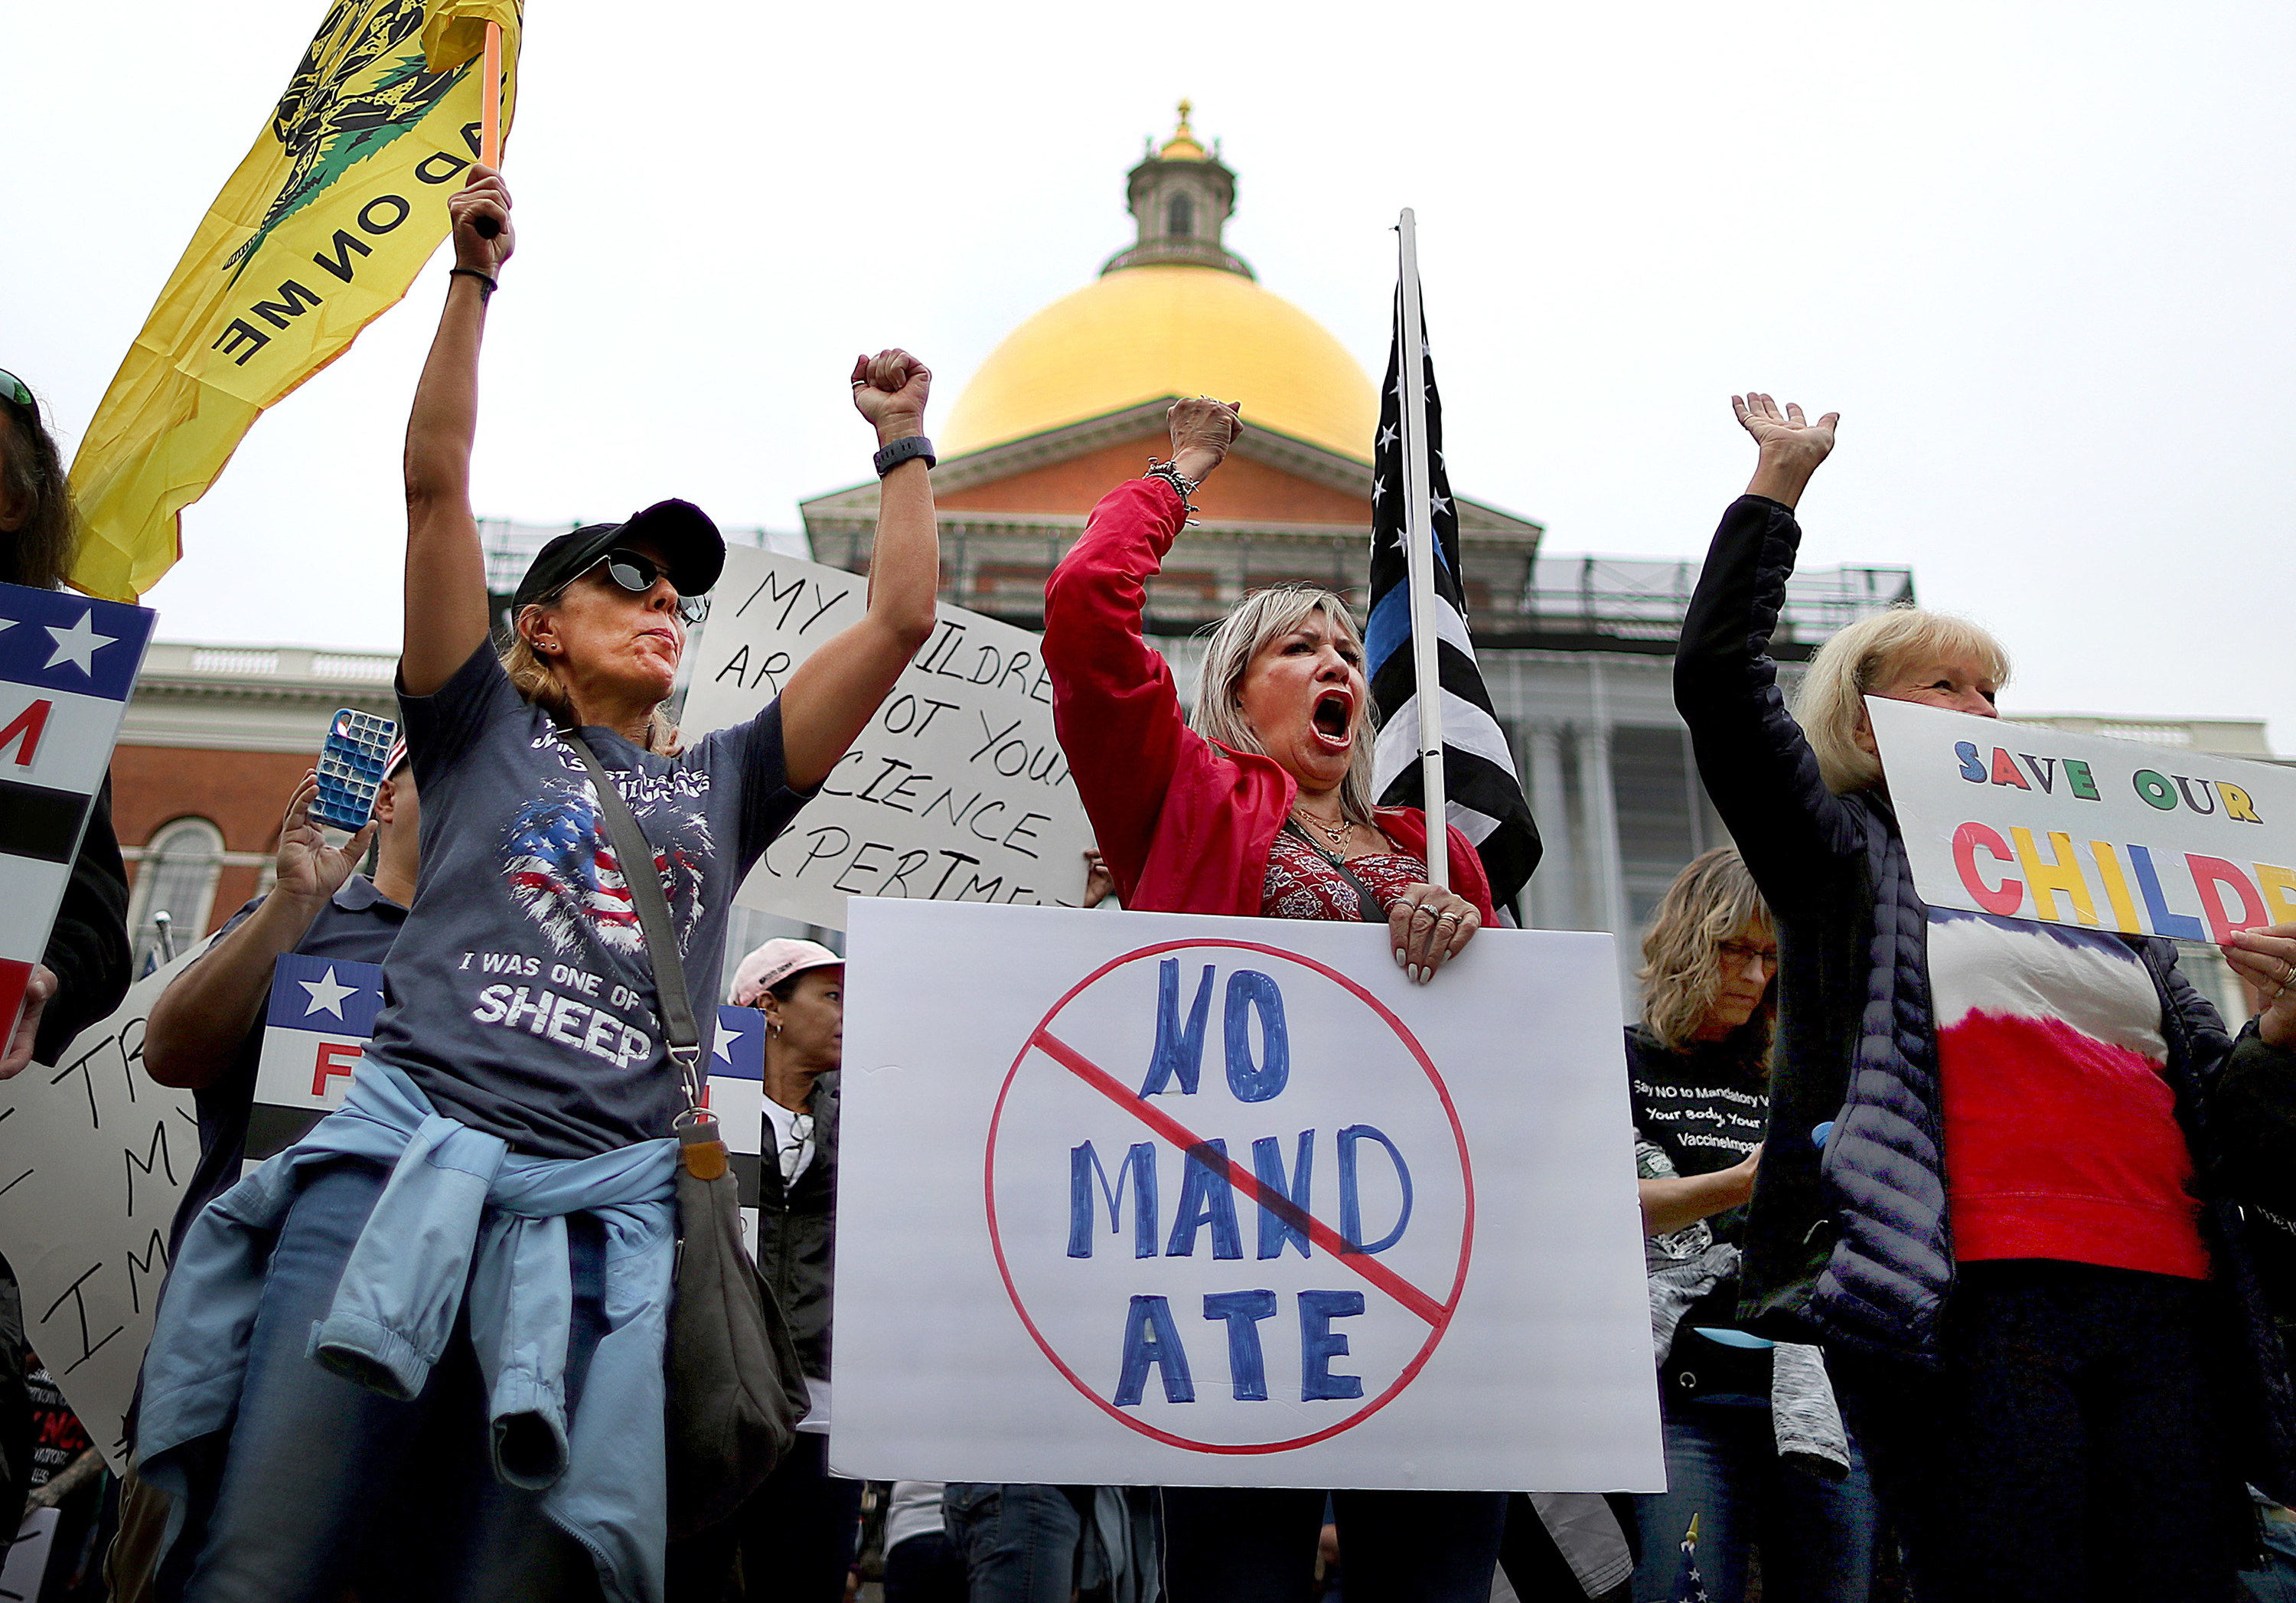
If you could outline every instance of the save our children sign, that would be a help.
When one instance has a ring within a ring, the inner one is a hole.
[[[2296,771],[2182,749],[2068,734],[1871,696],[1866,701],[1917,889],[1931,905],[2219,945],[2234,931],[2296,921]]]
[[[865,901],[853,907],[841,1116],[833,1464],[851,1475],[980,1481],[1570,1490],[1658,1489],[1663,1479],[1613,958],[1608,936],[1488,931],[1427,988],[1407,984],[1378,928],[1289,921]]]

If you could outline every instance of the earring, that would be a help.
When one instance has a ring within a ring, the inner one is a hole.
[[[769,1037],[777,1039],[782,1035],[783,1028],[783,1022],[777,1019],[768,1020],[767,1027]]]

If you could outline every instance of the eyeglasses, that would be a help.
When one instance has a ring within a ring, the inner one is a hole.
[[[15,374],[0,369],[0,401],[4,401],[21,410],[30,423],[37,426],[39,421],[37,404],[29,388]]]
[[[1722,941],[1718,949],[1726,966],[1742,969],[1749,961],[1758,961],[1767,970],[1775,971],[1779,966],[1778,951],[1775,946],[1759,947],[1737,940]]]
[[[798,1171],[807,1146],[811,1140],[815,1127],[815,1116],[808,1111],[792,1114],[790,1139],[778,1151],[779,1165],[783,1182],[792,1182]]]
[[[611,550],[600,559],[610,579],[619,587],[633,594],[643,595],[650,591],[657,580],[667,574],[668,570],[641,554],[619,548]],[[676,604],[677,614],[689,625],[701,623],[706,618],[709,605],[707,596],[680,596]]]

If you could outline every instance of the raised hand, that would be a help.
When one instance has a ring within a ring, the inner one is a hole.
[[[449,199],[448,206],[457,266],[477,270],[495,278],[514,250],[514,233],[511,222],[511,198],[497,169],[474,162],[466,172],[464,187]],[[480,234],[476,224],[482,218],[492,221],[498,230],[491,238]]]
[[[927,366],[906,350],[891,347],[873,357],[857,358],[851,376],[852,399],[858,412],[876,428],[881,444],[924,432],[922,423],[932,376]]]
[[[1812,423],[1798,404],[1788,403],[1782,412],[1771,396],[1751,391],[1733,398],[1734,410],[1740,423],[1757,442],[1759,455],[1757,470],[1746,493],[1767,497],[1791,507],[1795,506],[1811,474],[1833,450],[1840,414],[1828,412]]]
[[[1219,465],[1241,432],[1241,401],[1225,403],[1203,397],[1178,399],[1168,410],[1173,463],[1180,473],[1192,481],[1200,481]]]
[[[341,887],[375,835],[378,826],[372,820],[341,846],[329,845],[323,827],[308,811],[318,794],[316,770],[310,770],[293,795],[283,819],[274,893],[284,896],[312,915]]]

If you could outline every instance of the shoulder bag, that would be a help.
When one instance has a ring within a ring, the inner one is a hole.
[[[562,728],[558,733],[590,772],[604,830],[620,858],[652,969],[660,1021],[686,1105],[673,1124],[681,1144],[676,1184],[678,1241],[665,1356],[669,1533],[674,1540],[701,1531],[734,1512],[786,1451],[810,1403],[803,1372],[783,1314],[741,1240],[738,1191],[716,1118],[701,1105],[699,1032],[652,849],[611,777],[577,731]]]

